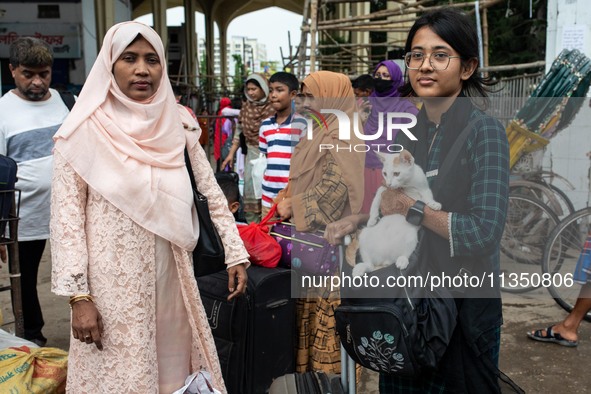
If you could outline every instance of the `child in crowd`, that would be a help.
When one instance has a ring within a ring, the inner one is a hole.
[[[201,134],[199,138],[199,142],[205,150],[208,144],[209,144],[210,124],[209,120],[207,116],[210,115],[208,109],[204,107],[201,111],[201,113],[197,120],[201,129]]]
[[[178,85],[172,85],[173,92],[175,97],[176,103],[184,107],[190,114],[193,118],[193,119],[197,119],[196,115],[191,107],[187,106],[185,101],[183,101],[183,92],[182,88]]]
[[[372,76],[368,74],[364,74],[359,76],[359,77],[352,81],[352,85],[354,92],[356,98],[369,97],[374,90],[374,80]]]
[[[244,215],[241,208],[241,198],[238,183],[238,174],[231,172],[215,173],[217,182],[225,196],[228,203],[228,208],[234,216],[237,223],[241,222],[245,223]]]
[[[233,134],[233,128],[232,121],[228,118],[222,117],[225,116],[222,112],[225,108],[231,107],[231,100],[227,97],[223,97],[220,101],[218,110],[217,115],[220,117],[215,121],[214,144],[214,157],[216,161],[220,160],[222,156],[222,149],[228,137],[232,138]]]
[[[307,121],[294,111],[294,101],[300,84],[294,74],[284,72],[277,72],[270,77],[269,101],[277,113],[262,122],[259,132],[259,151],[267,156],[267,167],[263,177],[262,192],[262,218],[268,213],[278,192],[286,187],[289,179],[290,160],[295,146],[307,128]]]
[[[364,74],[352,81],[352,85],[354,92],[355,97],[357,98],[357,105],[361,112],[361,121],[364,126],[368,118],[371,111],[371,104],[369,99],[370,95],[374,92],[374,78],[370,75]]]

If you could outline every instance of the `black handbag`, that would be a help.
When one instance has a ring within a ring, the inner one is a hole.
[[[197,244],[193,252],[193,261],[194,273],[196,277],[200,277],[221,271],[226,269],[224,247],[218,232],[213,223],[210,214],[207,197],[200,193],[197,189],[192,168],[186,147],[184,152],[186,165],[191,182],[195,204],[199,222],[199,236]]]

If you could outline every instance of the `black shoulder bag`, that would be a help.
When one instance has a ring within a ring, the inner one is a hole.
[[[224,247],[218,232],[213,223],[210,214],[207,197],[200,193],[197,188],[187,149],[184,152],[186,165],[191,182],[195,204],[199,222],[199,236],[197,244],[193,252],[193,263],[195,276],[199,277],[211,274],[226,269]]]
[[[76,101],[73,94],[71,92],[67,91],[65,92],[59,92],[59,94],[62,100],[68,109],[70,111],[71,111]]]

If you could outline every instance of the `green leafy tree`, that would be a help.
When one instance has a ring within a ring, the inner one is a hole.
[[[234,90],[236,94],[240,94],[244,89],[243,85],[243,81],[245,76],[245,70],[241,54],[232,54],[232,57],[235,63],[234,66]]]
[[[487,14],[488,26],[489,48],[488,52],[489,58],[489,65],[505,65],[527,63],[545,59],[547,16],[547,0],[532,0],[532,14],[530,18],[530,0],[509,0],[488,8]],[[432,5],[447,5],[464,1],[436,0]],[[518,70],[513,72],[504,72],[503,76],[522,74],[524,70]],[[473,12],[470,17],[475,20]]]
[[[547,0],[541,0],[533,1],[532,17],[530,19],[530,0],[513,0],[505,4],[500,4],[490,9],[488,13],[489,29],[489,65],[502,65],[534,62],[545,58],[547,17]],[[522,70],[515,73],[521,74]]]

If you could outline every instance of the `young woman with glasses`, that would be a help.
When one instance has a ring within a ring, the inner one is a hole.
[[[478,42],[475,28],[467,16],[451,9],[445,9],[424,15],[415,22],[407,37],[405,61],[408,81],[401,89],[401,95],[416,97],[424,103],[417,117],[417,124],[412,130],[418,141],[411,141],[401,132],[396,140],[412,153],[416,161],[427,174],[431,188],[437,183],[442,187],[434,188],[436,201],[442,203],[442,211],[434,211],[427,207],[420,209],[420,224],[424,230],[419,265],[433,275],[466,269],[474,275],[499,274],[499,246],[507,210],[509,171],[509,148],[505,131],[500,123],[477,108],[475,97],[487,97],[487,83],[478,73]],[[450,342],[437,370],[425,374],[416,379],[405,379],[384,375],[380,376],[380,391],[385,393],[408,392],[431,393],[435,392],[500,393],[498,364],[502,318],[501,298],[498,288],[493,283],[493,289],[485,294],[475,289],[467,289],[466,293],[456,298],[458,310],[457,325]],[[382,197],[381,214],[415,215],[422,204],[396,190],[387,190]],[[446,179],[437,179],[440,167],[456,140],[466,128],[470,130],[464,146],[454,161]]]

